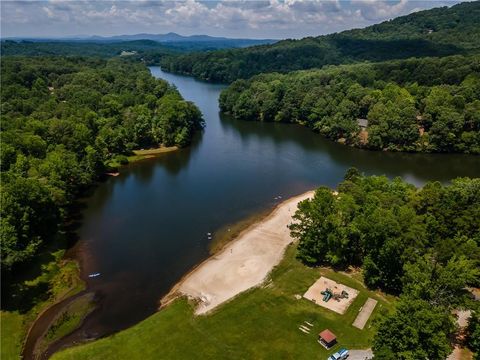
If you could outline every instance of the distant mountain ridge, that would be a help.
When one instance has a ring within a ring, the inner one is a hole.
[[[92,40],[113,41],[149,40],[160,42],[214,42],[218,41],[222,42],[227,41],[244,42],[260,44],[264,44],[276,42],[278,40],[268,39],[259,39],[237,38],[217,37],[206,35],[193,35],[185,36],[172,32],[164,34],[155,34],[143,33],[128,35],[119,35],[107,37],[101,36],[92,36],[88,39]]]
[[[134,52],[135,56],[148,64],[157,63],[166,55],[173,53],[212,51],[222,49],[241,48],[272,43],[276,40],[262,39],[232,39],[224,37],[215,37],[203,35],[184,36],[171,32],[166,34],[148,34],[144,33],[131,35],[120,35],[108,37],[82,35],[65,38],[2,38],[1,43],[1,54],[7,56],[17,55],[30,56],[92,56],[107,57],[118,56],[125,52]]]
[[[14,37],[2,38],[2,40],[28,41],[35,42],[49,42],[54,41],[69,42],[73,41],[86,42],[116,42],[142,40],[149,40],[161,43],[201,42],[210,43],[229,43],[236,44],[237,47],[267,44],[271,44],[277,41],[273,39],[259,39],[237,38],[218,37],[206,35],[193,35],[185,36],[174,32],[170,32],[165,34],[153,34],[147,33],[129,34],[109,36],[87,35],[81,35],[65,37],[43,37],[39,38],[31,37]]]

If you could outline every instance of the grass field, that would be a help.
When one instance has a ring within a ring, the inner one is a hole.
[[[154,157],[158,155],[158,154],[170,152],[177,150],[178,150],[178,146],[173,146],[169,147],[161,147],[153,149],[141,150],[135,150],[133,151],[134,155],[128,157],[128,159],[129,163],[145,159]]]
[[[62,311],[53,322],[44,337],[40,341],[37,352],[41,353],[47,350],[49,346],[56,341],[69,334],[80,326],[88,314],[94,310],[95,306],[93,302],[94,294],[92,293],[87,293],[77,298]]]
[[[66,261],[62,260],[64,252],[61,250],[52,254],[54,259],[48,263],[43,265],[41,275],[32,280],[26,281],[22,284],[22,289],[27,289],[24,291],[31,291],[37,288],[42,292],[42,296],[33,296],[35,300],[31,308],[24,312],[16,311],[0,311],[1,337],[0,359],[20,359],[23,344],[29,327],[41,312],[56,302],[73,295],[81,291],[85,288],[85,284],[79,277],[79,267],[77,263],[73,261]],[[45,290],[44,285],[47,285],[48,293],[44,295]]]
[[[352,276],[327,269],[309,268],[303,265],[295,259],[295,248],[291,245],[287,250],[285,258],[273,271],[264,286],[243,293],[206,316],[193,316],[193,306],[185,299],[179,299],[166,308],[131,328],[107,338],[58,353],[52,358],[58,359],[185,359],[194,358],[203,359],[214,358],[237,359],[322,359],[342,346],[349,348],[369,348],[373,336],[372,319],[377,317],[379,313],[392,307],[394,298],[364,289],[359,273]],[[296,299],[295,294],[302,294],[321,274],[359,290],[359,295],[344,315],[340,315],[317,305],[305,299]],[[359,330],[351,326],[360,308],[369,296],[377,299],[379,303],[364,330]],[[331,351],[327,351],[317,343],[317,333],[326,328],[332,330],[337,336],[339,343]],[[305,321],[310,321],[314,326],[310,334],[305,334],[297,328]]]
[[[175,151],[179,149],[177,146],[172,146],[170,147],[161,147],[152,149],[140,150],[133,150],[133,155],[127,156],[122,155],[118,155],[112,159],[109,160],[106,164],[107,168],[111,171],[116,171],[122,166],[142,160],[147,159],[154,158],[160,154]]]
[[[0,314],[0,354],[0,359],[20,359],[23,340],[27,330],[24,324],[24,316],[16,312],[6,312],[2,311]]]

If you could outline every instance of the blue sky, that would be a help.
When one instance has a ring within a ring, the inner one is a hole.
[[[348,29],[362,27],[416,11],[445,5],[450,6],[460,1],[452,0],[402,0],[388,1],[366,0],[278,0],[256,1],[199,1],[195,0],[177,1],[154,1],[146,0],[124,1],[80,1],[48,0],[26,1],[1,1],[1,37],[19,36],[24,37],[60,37],[78,35],[118,35],[123,34],[176,32],[183,35],[202,34],[240,38],[297,38],[320,35]]]

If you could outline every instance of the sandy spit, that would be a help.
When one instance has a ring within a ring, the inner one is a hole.
[[[287,227],[292,221],[292,217],[296,210],[299,202],[313,196],[314,191],[310,191],[301,195],[288,199],[277,206],[268,217],[248,228],[219,252],[206,260],[184,277],[161,301],[161,307],[165,306],[174,299],[180,296],[186,296],[196,300],[198,304],[195,310],[195,314],[204,314],[214,309],[219,305],[229,300],[242,292],[262,283],[270,272],[282,259],[285,249],[293,240]]]

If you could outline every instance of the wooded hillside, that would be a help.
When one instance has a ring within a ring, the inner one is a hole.
[[[461,56],[401,60],[370,64],[332,66],[319,70],[310,70],[281,74],[275,73],[258,75],[248,80],[237,80],[221,93],[220,108],[238,119],[249,120],[286,122],[302,124],[333,140],[354,146],[377,150],[406,151],[480,153],[480,57],[476,55],[467,57]]]
[[[55,235],[67,208],[81,191],[93,183],[105,170],[106,164],[112,160],[122,163],[133,149],[164,145],[188,145],[194,133],[204,126],[200,111],[195,105],[184,100],[176,89],[163,80],[155,79],[144,65],[126,61],[77,58],[39,58],[2,58],[1,69],[2,86],[1,159],[1,237],[2,271],[8,272],[16,265],[30,260],[45,241],[49,241]]]
[[[413,57],[441,56],[472,53],[480,51],[480,1],[463,3],[450,7],[443,7],[414,13],[362,29],[351,30],[324,36],[306,38],[298,40],[284,40],[271,45],[259,46],[242,49],[225,50],[163,57],[160,63],[165,70],[190,75],[211,81],[230,82],[240,78],[248,78],[256,74],[268,72],[286,72],[303,69],[318,68],[330,64],[343,64],[362,61],[380,61]]]
[[[376,325],[378,329],[373,344],[375,359],[389,360],[400,359],[444,359],[452,352],[457,324],[451,310],[460,308],[473,310],[470,329],[466,334],[472,350],[479,351],[474,336],[479,332],[478,313],[478,302],[472,301],[473,296],[468,290],[468,286],[478,287],[480,283],[480,223],[476,220],[480,215],[480,179],[455,179],[447,187],[435,182],[427,183],[423,188],[418,189],[398,178],[390,180],[383,176],[364,177],[355,169],[350,169],[334,194],[330,188],[324,187],[319,188],[312,199],[303,201],[294,217],[296,221],[291,227],[292,235],[299,240],[298,257],[304,262],[311,265],[329,265],[338,268],[346,268],[351,265],[362,267],[364,280],[369,287],[400,295],[395,312],[384,316]]]

